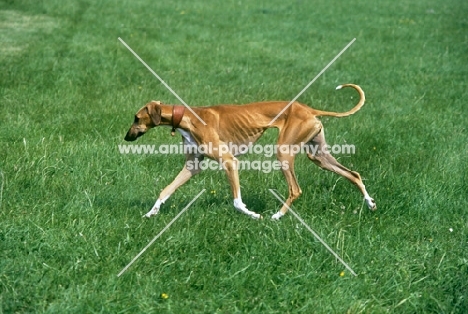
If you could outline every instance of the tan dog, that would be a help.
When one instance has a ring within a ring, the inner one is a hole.
[[[355,113],[362,107],[365,101],[365,94],[359,86],[351,84],[336,87],[351,87],[357,90],[360,95],[360,100],[356,106],[348,112],[340,113],[322,111],[313,109],[303,104],[296,102],[287,107],[288,101],[261,102],[244,105],[223,105],[207,107],[195,107],[184,113],[185,107],[179,106],[164,105],[158,101],[152,101],[137,112],[134,122],[125,137],[125,141],[133,141],[155,126],[171,126],[182,134],[184,146],[211,147],[211,151],[204,150],[202,154],[198,151],[186,153],[186,163],[173,182],[163,189],[153,208],[144,216],[149,217],[158,213],[160,207],[178,188],[201,170],[193,165],[203,160],[204,156],[222,163],[228,177],[234,200],[234,208],[254,218],[261,218],[260,214],[250,211],[242,201],[238,173],[238,161],[235,157],[235,151],[228,149],[234,145],[251,145],[258,140],[265,130],[271,127],[279,129],[278,145],[308,145],[314,148],[313,153],[307,152],[309,159],[322,168],[332,171],[346,178],[356,185],[362,193],[369,208],[375,210],[377,205],[367,192],[359,174],[344,167],[327,150],[322,123],[316,117],[321,116],[344,117]],[[292,202],[299,197],[302,192],[298,184],[294,171],[294,161],[297,151],[292,150],[286,153],[280,149],[276,156],[283,166],[282,170],[289,187],[289,195],[285,204],[272,218],[277,219],[281,218],[287,211]]]

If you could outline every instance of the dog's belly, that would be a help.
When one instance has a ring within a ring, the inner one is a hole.
[[[255,132],[253,135],[247,136],[241,140],[230,138],[232,137],[220,139],[220,145],[213,143],[203,143],[207,146],[202,149],[200,149],[198,144],[193,136],[188,132],[182,129],[178,128],[177,131],[182,135],[184,144],[186,146],[192,146],[196,148],[189,151],[197,150],[202,154],[202,152],[207,152],[209,153],[204,155],[215,155],[230,152],[233,156],[237,156],[242,155],[249,151],[249,147],[253,145],[263,133],[263,131],[259,132]]]

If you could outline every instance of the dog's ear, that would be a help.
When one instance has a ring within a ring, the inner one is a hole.
[[[150,117],[152,121],[155,126],[159,125],[161,121],[161,109],[160,102],[158,101],[154,101],[152,102],[146,106],[146,108]]]

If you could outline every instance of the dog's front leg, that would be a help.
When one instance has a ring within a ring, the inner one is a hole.
[[[173,182],[163,189],[159,196],[157,200],[150,211],[143,216],[149,218],[152,216],[158,214],[160,207],[176,190],[178,188],[189,180],[193,176],[202,171],[199,164],[203,159],[203,155],[187,154],[185,164],[183,168],[176,177]]]
[[[255,219],[261,219],[262,217],[261,215],[247,209],[246,205],[242,201],[239,181],[238,168],[238,160],[230,154],[229,155],[225,155],[219,160],[222,164],[223,168],[226,172],[231,187],[234,200],[234,207],[239,211]]]

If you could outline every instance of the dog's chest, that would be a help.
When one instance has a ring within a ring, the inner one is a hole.
[[[184,140],[184,144],[187,145],[194,146],[198,146],[197,142],[195,140],[192,135],[188,132],[182,129],[178,128],[176,130],[181,134]]]

